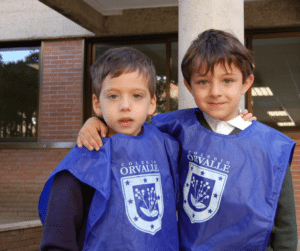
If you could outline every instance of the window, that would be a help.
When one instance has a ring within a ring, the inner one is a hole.
[[[90,52],[88,52],[91,56],[89,67],[94,62],[106,51],[112,48],[127,46],[132,47],[140,51],[150,58],[155,66],[157,77],[156,87],[157,105],[156,114],[176,110],[178,109],[178,48],[177,35],[169,35],[171,36],[151,37],[141,37],[121,38],[122,42],[116,42],[115,39],[107,39],[104,41],[94,41],[90,43]],[[90,110],[92,109],[90,105],[91,101],[91,91],[86,91],[86,98],[89,103],[88,105]]]
[[[38,103],[39,71],[39,62],[40,46],[34,46],[32,47],[4,47],[0,48],[0,105],[1,109],[0,118],[0,141],[4,142],[27,141],[37,141]]]
[[[299,68],[300,62],[300,32],[288,33],[281,32],[277,33],[250,34],[248,42],[250,48],[252,48],[255,65],[254,75],[255,79],[251,91],[248,95],[248,108],[253,109],[253,112],[260,122],[264,123],[294,138],[299,138],[300,126],[300,72]]]

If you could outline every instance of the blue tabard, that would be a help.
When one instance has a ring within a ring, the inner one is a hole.
[[[274,223],[274,219],[281,190],[287,167],[291,163],[295,142],[283,134],[265,125],[255,121],[246,129],[235,135],[222,135],[204,128],[197,120],[198,109],[186,109],[155,116],[152,123],[162,131],[166,132],[173,136],[181,143],[182,149],[179,167],[180,188],[179,215],[180,250],[239,250],[266,250],[271,231]]]
[[[84,250],[144,250],[179,251],[178,228],[176,214],[176,196],[178,184],[178,174],[177,165],[179,146],[176,140],[161,132],[150,124],[144,123],[144,134],[137,136],[117,134],[109,138],[103,139],[104,144],[99,152],[90,151],[85,148],[74,147],[53,172],[47,181],[40,197],[39,206],[40,219],[44,223],[47,212],[48,201],[51,187],[55,174],[66,169],[81,181],[96,189],[91,204],[87,222]]]

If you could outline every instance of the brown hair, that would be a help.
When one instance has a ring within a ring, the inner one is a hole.
[[[101,92],[102,83],[108,76],[112,78],[120,76],[121,74],[133,72],[137,70],[148,81],[151,98],[153,98],[155,94],[156,82],[156,74],[155,69],[151,60],[146,56],[142,53],[130,47],[122,47],[120,48],[111,49],[106,52],[91,66],[90,71],[93,87],[95,93],[98,98]]]
[[[189,85],[191,85],[191,80],[193,73],[201,71],[201,75],[206,75],[210,71],[213,73],[215,65],[221,63],[225,68],[225,63],[229,63],[229,67],[232,63],[241,70],[243,77],[243,82],[253,73],[254,67],[252,53],[235,37],[232,34],[219,30],[210,29],[202,33],[193,41],[182,60],[181,67],[184,79],[186,80]]]

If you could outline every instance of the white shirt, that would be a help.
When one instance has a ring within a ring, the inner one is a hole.
[[[240,115],[239,115],[233,119],[228,121],[222,121],[211,117],[205,113],[203,113],[204,117],[211,128],[214,132],[219,133],[224,135],[228,135],[236,128],[243,130],[252,124],[248,121],[244,121]]]

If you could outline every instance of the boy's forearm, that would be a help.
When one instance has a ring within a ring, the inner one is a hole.
[[[275,218],[274,225],[272,232],[270,244],[273,250],[288,250],[290,251],[297,250],[297,244],[298,240],[297,233],[297,225],[295,207],[294,196],[294,192],[292,179],[290,167],[288,167],[287,170],[284,182],[282,187]]]

